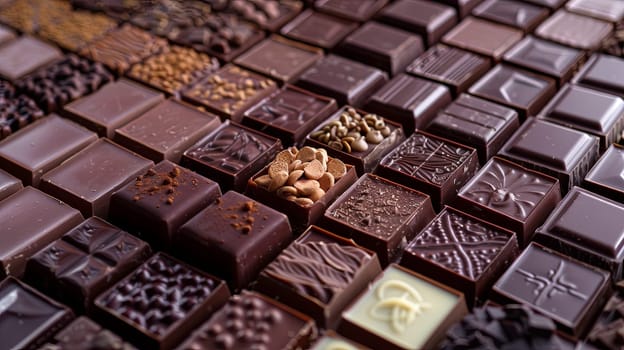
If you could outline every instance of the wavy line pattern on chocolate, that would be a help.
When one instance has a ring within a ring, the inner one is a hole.
[[[260,107],[248,112],[250,117],[267,122],[274,126],[278,126],[285,129],[294,131],[311,119],[328,104],[324,101],[292,90],[284,90],[276,96],[264,101]]]
[[[444,215],[439,217],[411,243],[407,250],[456,272],[473,280],[477,279],[489,265],[489,264],[502,249],[508,240],[508,236],[484,226],[480,223],[463,216],[446,211]]]
[[[411,73],[418,73],[429,78],[437,79],[453,83],[459,83],[481,66],[485,60],[483,57],[473,54],[469,52],[443,45],[438,45],[428,51],[416,59],[407,69]]]
[[[414,134],[380,163],[383,165],[437,185],[443,184],[452,174],[470,155],[470,150],[448,144],[442,141],[432,139],[424,135],[418,134]]]
[[[265,269],[265,273],[277,280],[295,289],[298,293],[316,298],[324,303],[329,303],[334,295],[349,285],[360,267],[372,258],[368,253],[356,247],[350,246],[343,246],[335,243],[315,242],[308,242],[302,243],[296,242],[281,253],[276,260]]]

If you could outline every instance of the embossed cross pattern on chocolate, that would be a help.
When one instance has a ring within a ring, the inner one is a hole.
[[[577,285],[571,282],[567,281],[565,276],[566,268],[564,261],[559,261],[558,266],[548,270],[547,275],[541,275],[537,273],[533,273],[519,267],[516,272],[522,275],[526,282],[535,286],[533,293],[535,296],[533,303],[538,306],[543,304],[546,299],[554,298],[558,294],[565,294],[584,301],[588,299],[588,296],[578,291]]]

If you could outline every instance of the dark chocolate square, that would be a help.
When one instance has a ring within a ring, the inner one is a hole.
[[[315,3],[315,8],[319,10],[339,17],[343,17],[347,19],[362,22],[369,20],[375,13],[387,4],[389,0],[317,0]]]
[[[564,45],[584,50],[594,51],[599,48],[601,43],[611,32],[613,28],[612,24],[607,22],[562,10],[559,10],[540,25],[535,32],[536,35],[545,39],[557,42]]]
[[[574,186],[580,185],[589,169],[599,157],[599,139],[582,132],[538,119],[531,118],[523,124],[502,148],[499,154],[502,156],[559,179],[563,195]]]
[[[287,216],[279,212],[234,191],[228,191],[214,203],[201,211],[180,228],[174,240],[174,250],[179,257],[188,261],[206,271],[226,280],[233,290],[240,290],[256,279],[261,270],[279,254],[292,240],[292,235]]]
[[[371,174],[365,174],[330,206],[326,210],[321,226],[344,237],[353,239],[356,243],[376,252],[383,266],[391,262],[402,250],[406,240],[411,240],[419,230],[423,228],[435,215],[428,195]]]
[[[0,26],[0,45],[6,44],[7,43],[13,40],[17,37],[16,33],[11,29],[5,26],[1,25]]]
[[[264,77],[234,65],[227,65],[218,71],[193,85],[182,94],[183,98],[192,103],[205,107],[208,111],[216,114],[225,119],[230,119],[237,122],[242,121],[242,114],[246,110],[271,93],[275,90],[277,85],[275,81]]]
[[[616,96],[575,85],[565,85],[540,113],[540,118],[600,137],[600,149],[602,153],[610,145],[619,141],[624,127],[624,100]]]
[[[537,113],[550,99],[556,93],[556,82],[551,78],[503,65],[497,65],[478,81],[469,89],[469,93],[488,100],[508,106],[515,109],[519,114],[521,120]]]
[[[305,136],[337,109],[336,100],[308,92],[292,85],[288,85],[281,90],[275,92],[244,113],[242,124],[274,137],[279,138],[284,146],[298,146],[302,143]]]
[[[406,247],[401,261],[402,265],[445,284],[464,293],[468,305],[472,306],[479,300],[483,300],[496,280],[498,279],[519,253],[518,245],[515,233],[506,229],[493,225],[450,207],[445,207]]]
[[[311,66],[322,57],[323,53],[321,49],[292,41],[279,36],[274,36],[261,42],[234,60],[234,63],[248,69],[270,77],[282,83],[289,83],[295,81],[301,73]]]
[[[151,252],[148,244],[97,217],[91,217],[30,258],[26,266],[25,279],[28,283],[51,296],[69,305],[79,314],[92,309],[92,304],[96,296],[130,272],[148,258]]]
[[[502,24],[517,28],[526,33],[532,32],[544,19],[548,17],[549,13],[548,9],[514,0],[486,0],[475,8],[472,13],[475,16]]]
[[[574,78],[573,83],[577,84],[616,95],[624,98],[624,58],[616,57],[603,54],[594,54]]]
[[[496,283],[493,288],[496,298],[500,300],[526,304],[535,310],[553,319],[561,329],[575,336],[582,336],[591,325],[595,317],[605,303],[609,293],[609,285],[610,277],[609,273],[547,249],[536,243],[531,243],[501,278]]]
[[[465,19],[445,35],[441,40],[446,44],[474,52],[488,57],[498,62],[502,57],[503,53],[513,46],[517,42],[522,39],[523,32],[514,28],[471,17]]]
[[[153,162],[138,155],[106,139],[100,139],[68,159],[60,165],[42,176],[40,186],[42,190],[80,210],[85,217],[96,216],[106,218],[108,214],[110,198],[113,192],[121,188],[130,181],[153,165]]]
[[[448,4],[447,5],[455,7],[456,11],[457,11],[460,18],[466,17],[470,14],[474,7],[478,5],[482,0],[433,0],[440,3]]]
[[[559,86],[567,82],[581,65],[586,55],[582,51],[554,43],[530,36],[529,35],[504,54],[504,61],[535,72],[548,76],[557,80]]]
[[[616,0],[604,0],[600,1],[590,0],[571,0],[566,5],[566,9],[572,12],[575,12],[584,15],[611,22],[617,23],[624,19],[624,3]]]
[[[441,44],[430,48],[430,49],[411,63],[407,68],[408,73],[442,83],[449,87],[454,96],[464,92],[477,80],[483,76],[490,68],[490,61],[485,57],[463,50]]]
[[[72,122],[54,115],[50,115],[46,118],[40,120],[23,129],[20,133],[13,135],[0,143],[0,167],[17,177],[26,185],[38,186],[41,176],[59,165],[64,161],[97,140],[96,134]]]
[[[402,28],[406,30],[420,34],[428,47],[433,45],[450,29],[457,23],[456,11],[451,7],[429,1],[417,0],[397,0],[387,6],[381,10],[377,19],[382,22]]]
[[[243,291],[242,293],[232,296],[225,306],[197,330],[193,334],[188,340],[177,349],[181,350],[230,348],[235,349],[255,348],[278,349],[303,349],[308,347],[317,334],[313,320],[308,317],[266,297],[253,292]],[[227,327],[231,324],[235,324],[237,328]]]
[[[344,37],[357,28],[357,23],[343,19],[310,10],[306,10],[293,20],[281,29],[281,34],[286,36],[292,39],[301,41],[311,45],[317,46],[326,49],[330,49],[337,45]]]
[[[344,39],[337,49],[339,53],[352,59],[371,65],[380,69],[392,76],[404,71],[405,67],[414,59],[423,52],[423,43],[420,37],[409,32],[386,25],[374,22],[368,22],[363,25]]]
[[[275,155],[281,148],[280,141],[248,128],[232,122],[227,122],[186,150],[181,160],[181,164],[203,175],[216,181],[224,192],[231,189],[243,191],[250,177],[264,167]]]
[[[29,186],[0,201],[0,278],[10,275],[18,278],[22,276],[28,258],[47,245],[60,237],[70,229],[82,222],[83,218],[78,211],[32,187]]]
[[[524,2],[530,3],[548,8],[551,10],[555,10],[561,7],[567,0],[521,0]]]
[[[214,130],[220,125],[220,119],[214,115],[200,111],[192,106],[181,103],[176,100],[167,100],[146,111],[145,113],[121,127],[115,130],[114,140],[123,146],[155,162],[159,162],[163,160],[169,160],[173,162],[179,162],[184,151],[202,137]]]
[[[138,176],[135,181],[114,193],[111,198],[110,220],[147,241],[156,249],[169,250],[175,234],[179,227],[215,200],[221,194],[217,183],[180,166],[165,160]]]
[[[561,199],[561,194],[558,180],[494,156],[460,191],[454,206],[463,211],[494,224],[508,229],[515,232],[521,247],[526,246],[530,241],[535,229],[545,221],[550,212]]]
[[[513,109],[476,97],[466,94],[461,94],[455,101],[438,114],[428,126],[427,131],[443,137],[477,149],[481,165],[485,163],[494,156],[519,126],[518,113]]]
[[[297,82],[298,85],[313,92],[335,98],[340,105],[348,104],[359,107],[377,90],[387,82],[387,75],[380,70],[349,59],[334,55],[328,55],[319,61],[312,67],[302,74]]]
[[[452,101],[451,93],[447,87],[441,84],[432,82],[421,78],[411,76],[401,73],[372,95],[365,106],[367,111],[381,115],[402,125],[407,135],[413,133],[415,129],[420,129],[425,127],[435,116],[438,111]]]
[[[612,144],[588,173],[585,178],[583,186],[595,192],[620,202],[624,202],[624,146],[617,144]]]
[[[17,178],[13,176],[0,168],[0,201],[8,197],[23,188],[22,182]]]
[[[375,253],[358,246],[354,243],[315,226],[310,226],[305,233],[278,255],[261,273],[255,288],[266,295],[306,314],[312,316],[321,327],[332,329],[336,327],[343,309],[382,271]]]
[[[3,306],[0,310],[0,334],[2,334],[2,347],[9,350],[28,349],[35,349],[44,344],[50,335],[55,333],[69,323],[73,317],[71,310],[65,306],[43,295],[14,278],[6,278],[0,284],[0,302]]]
[[[100,89],[92,94],[66,105],[63,110],[63,115],[88,128],[96,132],[101,137],[113,138],[115,130],[134,119],[159,103],[163,101],[163,94],[125,79],[122,79],[105,85]]]
[[[185,264],[162,253],[158,253],[125,278],[114,285],[96,299],[95,304],[98,321],[142,349],[172,349],[189,335],[191,331],[218,309],[226,302],[230,294],[226,285],[220,280]]]
[[[82,316],[77,318],[55,335],[53,339],[49,340],[44,347],[39,349],[42,350],[83,349],[81,348],[92,349],[103,348],[108,349],[131,350],[137,350],[133,346],[123,340],[117,335],[106,329],[85,316]]]
[[[397,147],[380,162],[376,172],[380,175],[406,186],[430,195],[433,206],[438,210],[453,201],[458,191],[475,173],[479,166],[478,157],[475,149],[429,134],[417,130],[407,140]]]
[[[2,59],[0,62],[0,77],[7,79],[11,81],[15,81],[34,71],[39,68],[59,59],[62,57],[62,52],[56,47],[28,35],[24,35],[15,40],[0,47],[0,56]]]

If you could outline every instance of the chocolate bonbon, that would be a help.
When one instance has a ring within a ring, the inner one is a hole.
[[[24,35],[0,48],[0,55],[3,59],[0,62],[0,77],[4,78],[10,81],[15,81],[21,78],[39,68],[62,58],[62,52],[57,48],[32,36]]]
[[[344,37],[357,28],[357,24],[354,22],[310,10],[306,10],[288,24],[281,29],[281,34],[286,36],[292,39],[301,41],[311,45],[317,46],[326,49],[330,49],[337,45]]]
[[[98,297],[95,302],[97,320],[141,349],[172,349],[189,335],[191,331],[225,303],[230,294],[226,285],[222,281],[200,271],[162,253],[158,253],[133,272]]]
[[[53,339],[48,341],[40,350],[84,349],[96,349],[101,348],[120,350],[136,350],[133,346],[125,342],[119,336],[104,328],[85,316],[82,316],[77,318],[55,335]]]
[[[350,241],[311,225],[304,234],[280,253],[260,274],[255,289],[289,306],[313,317],[320,326],[329,329],[335,328],[343,310],[353,298],[363,290],[381,271],[380,265],[375,253],[362,248]]]
[[[609,35],[613,28],[612,24],[607,22],[565,11],[560,10],[543,22],[535,31],[537,36],[560,43],[564,45],[580,49],[592,51],[598,49],[602,40],[603,40]]]
[[[536,6],[518,1],[502,0],[485,0],[473,10],[472,14],[478,17],[489,20],[520,29],[527,33],[533,31],[549,14],[549,10],[543,7]]]
[[[76,153],[97,140],[96,134],[70,121],[61,118],[55,115],[51,115],[32,124],[19,133],[0,142],[0,166],[20,179],[26,186],[31,185],[37,187],[40,179],[43,174],[51,170]]]
[[[28,283],[41,291],[70,306],[79,313],[92,310],[92,303],[97,295],[129,273],[149,257],[151,251],[148,244],[97,217],[91,217],[70,230],[61,237],[28,259],[24,278]]]
[[[0,201],[8,197],[23,188],[23,186],[20,180],[0,168]]]
[[[618,201],[624,203],[624,147],[617,144],[613,144],[608,148],[587,174],[583,183],[583,187],[587,188],[594,192]]]
[[[573,80],[573,83],[585,86],[594,89],[617,95],[624,98],[624,58],[621,58],[603,54],[594,54],[588,61]]]

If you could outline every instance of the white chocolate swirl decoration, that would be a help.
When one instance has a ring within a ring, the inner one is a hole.
[[[399,333],[404,333],[409,325],[415,321],[416,317],[420,315],[426,310],[432,308],[431,304],[425,301],[417,290],[408,284],[402,281],[393,279],[386,281],[379,285],[376,291],[376,295],[379,301],[370,311],[370,316],[376,320],[385,321],[389,321],[394,332]]]

